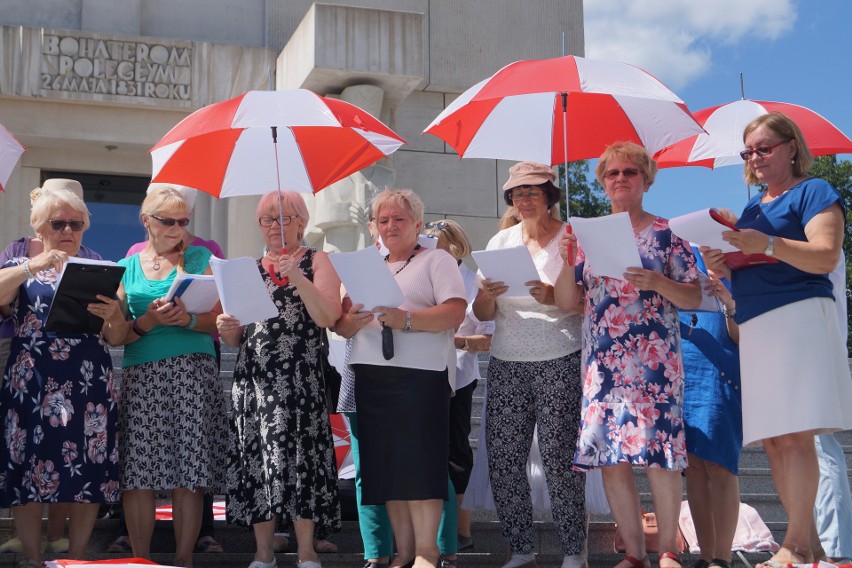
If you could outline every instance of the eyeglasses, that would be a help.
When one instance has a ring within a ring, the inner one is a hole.
[[[752,149],[748,149],[743,151],[739,153],[740,156],[744,161],[748,161],[755,153],[760,157],[764,157],[770,155],[775,147],[790,141],[791,140],[785,140],[769,146],[764,146]]]
[[[59,232],[63,231],[68,226],[73,232],[79,232],[83,230],[85,223],[81,221],[53,220],[49,220],[50,227],[54,231]]]
[[[162,217],[154,215],[149,215],[163,225],[167,227],[171,227],[177,224],[181,227],[185,227],[190,223],[190,219],[185,217],[179,219],[167,217]]]
[[[285,215],[281,217],[272,217],[266,216],[258,218],[259,224],[263,227],[271,227],[274,223],[278,223],[283,224],[283,226],[289,225],[292,221],[294,219],[298,217],[298,215]]]
[[[543,191],[535,186],[516,186],[509,195],[509,199],[513,202],[519,202],[528,198],[532,200],[540,198],[544,193]],[[518,191],[524,188],[535,188],[524,191]]]
[[[623,173],[624,177],[629,179],[635,177],[640,173],[639,169],[635,168],[626,168],[621,170],[615,169],[610,170],[606,171],[603,177],[608,180],[614,180],[618,178]]]
[[[433,229],[438,230],[442,230],[446,229],[449,225],[446,221],[440,220],[442,221],[433,221],[429,222],[424,225],[424,230],[431,230]]]

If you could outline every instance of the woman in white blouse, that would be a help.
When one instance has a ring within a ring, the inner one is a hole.
[[[358,421],[362,490],[362,504],[385,504],[390,518],[398,553],[390,563],[391,568],[399,568],[412,562],[415,568],[440,565],[441,561],[436,541],[443,503],[447,498],[448,418],[450,396],[455,387],[455,350],[453,346],[453,332],[463,320],[467,304],[464,286],[455,259],[443,250],[422,248],[417,242],[424,210],[423,202],[410,190],[384,190],[375,197],[371,205],[378,232],[389,253],[385,258],[388,268],[405,296],[405,303],[400,306],[377,307],[370,311],[362,311],[364,306],[344,297],[342,318],[335,324],[335,331],[346,338],[353,337],[349,362],[355,374],[355,393]],[[383,348],[383,328],[392,329],[393,354]]]
[[[514,208],[519,223],[502,230],[489,241],[487,249],[527,246],[539,274],[539,280],[528,282],[529,296],[504,296],[508,289],[503,283],[485,279],[474,303],[474,313],[481,320],[495,320],[488,374],[488,400],[485,423],[489,470],[495,505],[506,538],[512,548],[512,556],[503,568],[536,567],[531,496],[525,468],[536,426],[555,521],[559,531],[565,568],[577,568],[583,565],[586,540],[585,481],[583,473],[573,471],[571,464],[580,422],[581,395],[580,352],[580,314],[559,309],[554,305],[553,284],[560,271],[559,238],[566,225],[552,215],[560,196],[552,169],[544,164],[522,162],[510,167],[510,178],[503,187],[506,203]]]

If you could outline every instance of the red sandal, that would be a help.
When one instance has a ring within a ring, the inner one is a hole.
[[[631,568],[650,568],[650,561],[647,554],[641,559],[638,559],[630,555],[625,555],[621,562],[626,561],[630,564]]]
[[[658,565],[660,560],[666,559],[671,560],[678,563],[678,565],[682,567],[682,562],[678,554],[671,552],[665,552],[658,555]]]

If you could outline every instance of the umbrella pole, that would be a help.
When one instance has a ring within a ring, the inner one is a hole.
[[[284,235],[283,210],[283,206],[281,194],[281,188],[279,162],[277,150],[277,127],[272,125],[271,129],[275,159],[277,187],[278,212],[279,218],[279,227],[281,242],[281,254],[286,254],[286,245]],[[289,280],[286,276],[282,277],[277,274],[274,265],[270,265],[269,270],[270,276],[274,283],[280,286],[288,285]]]
[[[563,184],[565,188],[566,200],[566,233],[571,235],[573,231],[570,222],[570,204],[568,178],[568,159],[567,136],[567,102],[568,92],[561,92],[563,125]],[[574,261],[573,247],[569,245],[567,249],[568,260],[572,265]]]

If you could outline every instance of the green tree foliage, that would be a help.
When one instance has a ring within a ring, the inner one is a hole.
[[[849,288],[852,283],[852,162],[845,160],[838,160],[835,155],[817,157],[809,173],[812,176],[821,178],[832,184],[839,191],[846,209],[846,220],[843,247],[846,257],[847,301],[849,335],[848,352],[852,355],[852,300],[849,296]]]
[[[570,196],[570,216],[589,218],[610,214],[610,204],[605,195],[603,188],[590,171],[587,159],[568,163],[568,192]],[[564,220],[566,217],[565,199],[564,176],[564,166],[558,166],[559,176],[557,183],[561,188],[560,214]]]

